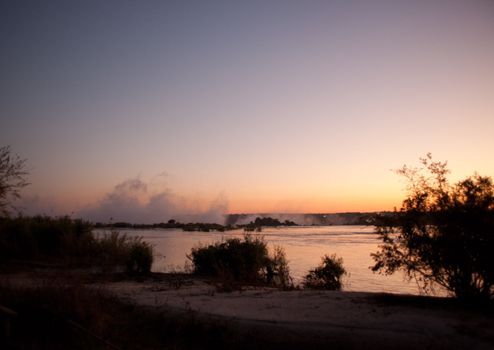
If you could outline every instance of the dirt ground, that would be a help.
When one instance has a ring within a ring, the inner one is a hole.
[[[247,287],[231,292],[221,292],[222,287],[205,280],[183,276],[168,276],[167,278],[142,281],[117,281],[99,285],[122,298],[136,304],[171,313],[194,313],[207,321],[221,321],[261,339],[267,338],[297,347],[305,344],[325,346],[330,345],[340,348],[461,349],[494,349],[494,312],[492,306],[484,307],[461,304],[452,299],[351,292],[293,290],[288,291],[259,287]]]

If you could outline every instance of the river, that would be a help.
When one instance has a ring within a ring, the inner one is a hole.
[[[370,254],[377,251],[380,241],[372,226],[298,226],[296,227],[264,227],[261,233],[271,249],[275,246],[281,246],[285,251],[291,274],[294,279],[295,283],[300,283],[304,275],[312,268],[316,267],[321,261],[321,257],[326,254],[335,254],[343,258],[344,266],[348,273],[343,280],[343,289],[349,291],[362,291],[419,294],[420,290],[414,281],[407,281],[402,273],[386,276],[371,272],[369,267],[373,265],[373,260]],[[154,262],[152,268],[153,272],[160,272],[183,271],[185,266],[191,262],[186,258],[192,248],[231,237],[242,237],[245,233],[241,230],[222,232],[186,232],[176,229],[158,229],[144,230],[120,230],[120,232],[132,236],[141,236],[154,247]]]

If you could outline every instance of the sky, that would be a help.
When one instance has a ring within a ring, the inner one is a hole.
[[[293,212],[300,213],[391,210],[404,199],[404,183],[392,170],[407,164],[413,165],[429,151],[436,160],[447,160],[453,181],[475,173],[494,176],[494,2],[489,0],[369,1],[145,1],[34,1],[10,0],[0,2],[0,146],[9,145],[14,153],[26,159],[30,185],[23,190],[21,206],[25,213],[67,214],[95,220],[160,221],[188,216],[198,220],[214,220],[225,213]]]

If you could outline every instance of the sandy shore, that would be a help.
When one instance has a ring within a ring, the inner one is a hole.
[[[494,307],[492,303],[486,307],[464,305],[453,299],[354,292],[312,291],[302,290],[282,291],[273,288],[257,287],[247,287],[231,292],[221,292],[216,283],[187,275],[158,274],[140,281],[124,279],[89,277],[83,272],[79,275],[70,272],[63,276],[59,273],[41,274],[18,274],[0,276],[2,283],[36,287],[41,281],[65,284],[73,280],[90,287],[108,291],[124,301],[159,312],[165,313],[173,318],[192,317],[201,322],[223,325],[222,329],[233,329],[234,333],[242,335],[239,339],[252,339],[257,348],[302,349],[320,348],[353,349],[494,349]]]
[[[251,287],[229,293],[219,292],[217,286],[204,280],[182,276],[177,278],[169,278],[144,282],[125,281],[105,283],[104,287],[124,299],[140,305],[160,309],[164,312],[193,313],[205,319],[226,322],[256,336],[282,339],[285,344],[333,345],[338,347],[351,348],[451,349],[494,349],[494,318],[492,310],[471,309],[447,299],[397,296],[369,293],[318,291],[280,291],[275,289]]]

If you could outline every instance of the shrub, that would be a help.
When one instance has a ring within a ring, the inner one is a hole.
[[[293,282],[289,272],[288,262],[283,248],[279,246],[275,246],[273,256],[268,260],[267,271],[266,275],[268,284],[273,284],[285,288],[289,288],[293,286]]]
[[[433,162],[430,155],[421,160],[423,168],[412,168],[404,167],[397,172],[406,177],[409,183],[407,198],[403,202],[400,211],[389,217],[382,218],[377,224],[376,229],[383,241],[379,252],[372,255],[376,263],[372,270],[390,274],[403,269],[409,278],[415,278],[425,291],[435,284],[439,284],[459,298],[467,299],[486,300],[493,298],[494,293],[494,187],[491,178],[475,175],[453,185],[448,184],[446,163]]]
[[[337,290],[341,290],[342,286],[342,281],[341,283],[342,276],[346,274],[346,272],[343,266],[343,259],[333,254],[332,256],[325,255],[322,259],[321,265],[312,270],[305,276],[303,283],[304,287],[310,289]]]
[[[141,237],[130,237],[123,235],[116,231],[112,231],[108,234],[104,234],[93,242],[93,256],[92,265],[96,265],[100,267],[103,272],[110,272],[124,268],[129,273],[149,273],[153,260],[152,248],[148,243],[143,241]]]
[[[130,250],[129,255],[126,262],[126,268],[128,273],[138,273],[145,274],[150,272],[153,260],[152,248],[149,244],[145,242],[139,237],[130,243]]]
[[[90,224],[81,220],[75,220],[68,217],[53,218],[45,216],[25,217],[20,216],[16,218],[0,218],[0,255],[3,261],[14,259],[19,260],[49,258],[79,259],[88,255],[94,242]]]
[[[276,248],[274,257],[270,257],[268,253],[267,245],[263,238],[258,236],[245,235],[243,240],[236,238],[232,238],[222,242],[217,242],[211,245],[193,248],[190,255],[188,257],[192,263],[194,273],[200,275],[218,277],[239,282],[260,282],[274,284],[276,283],[275,276],[281,276],[281,280],[282,284],[289,280],[289,274],[284,253],[281,248]]]
[[[46,261],[62,263],[66,266],[78,266],[82,267],[97,266],[105,272],[126,268],[128,272],[146,273],[150,271],[153,259],[151,246],[138,237],[133,238],[122,235],[115,231],[98,237],[93,233],[91,225],[87,222],[67,217],[52,218],[47,216],[21,217],[14,218],[0,218],[0,262],[7,262],[12,260],[31,261]]]

